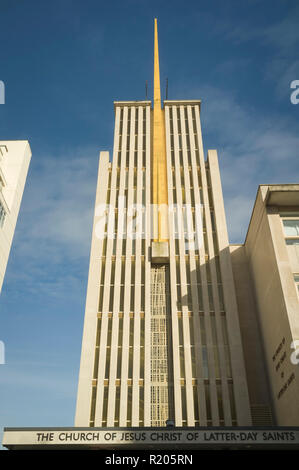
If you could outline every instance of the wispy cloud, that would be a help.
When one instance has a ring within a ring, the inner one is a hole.
[[[261,66],[261,71],[266,81],[272,82],[276,93],[276,97],[281,100],[286,98],[289,93],[289,86],[291,81],[299,78],[299,62],[298,60],[299,34],[298,22],[299,18],[299,4],[294,2],[289,2],[289,8],[286,14],[277,20],[270,23],[262,19],[254,24],[251,18],[243,17],[239,19],[237,23],[232,21],[229,17],[219,18],[208,18],[211,25],[210,32],[214,35],[241,47],[251,43],[256,45],[263,50],[263,62]],[[238,67],[246,67],[246,62],[241,63],[249,58],[245,58],[232,61],[232,67],[240,62]],[[225,73],[230,64],[230,60],[227,64],[221,62],[218,68]],[[259,61],[259,55],[255,50],[255,58]],[[267,50],[271,50],[271,54],[268,54]]]
[[[22,209],[23,215],[23,229],[25,227],[24,240],[28,239],[32,240],[45,241],[51,244],[55,242],[56,248],[66,250],[71,256],[78,257],[85,253],[88,246],[88,227],[90,230],[90,221],[92,216],[95,191],[98,149],[83,149],[75,151],[75,155],[69,150],[60,155],[51,156],[41,159],[41,163],[34,168],[28,180],[28,186],[26,190],[26,198]],[[38,157],[33,154],[33,159]]]
[[[268,115],[253,108],[242,107],[236,96],[223,90],[206,87],[200,91],[205,98],[202,113],[202,121],[205,140],[209,142],[210,147],[218,146],[221,174],[227,212],[229,232],[232,242],[243,242],[246,233],[258,185],[263,184],[299,182],[299,137],[296,129],[291,121],[278,115]]]
[[[3,434],[3,426],[41,426],[45,424],[49,426],[53,425],[67,425],[70,421],[70,416],[72,416],[76,397],[77,376],[73,373],[73,367],[69,364],[65,368],[65,364],[53,363],[23,362],[19,361],[16,363],[11,363],[2,367],[0,377],[0,450],[2,450],[1,445]],[[61,401],[65,405],[60,411],[59,415],[55,416],[55,409],[61,406]],[[28,356],[28,352],[23,350],[23,357]],[[61,424],[59,422],[59,416],[61,416]]]
[[[268,43],[275,45],[280,49],[289,50],[297,47],[299,43],[299,30],[298,25],[299,11],[299,7],[298,3],[293,2],[292,6],[289,10],[287,15],[279,21],[267,27],[262,29],[259,33],[264,40]]]
[[[76,381],[72,375],[66,376],[66,369],[60,370],[55,364],[55,368],[51,367],[47,364],[43,364],[43,366],[36,365],[30,369],[31,368],[23,364],[14,365],[10,364],[10,367],[0,375],[0,384],[5,385],[5,387],[12,386],[22,390],[27,389],[32,389],[36,393],[41,392],[44,390],[51,393],[55,392],[60,395],[64,395],[73,398],[75,394],[75,388],[74,386]]]
[[[262,21],[252,24],[252,20],[246,17],[246,15],[237,22],[232,23],[230,20],[221,18],[214,18],[214,34],[221,35],[228,39],[229,39],[238,44],[254,40],[258,40],[265,45],[273,45],[279,50],[289,51],[297,47],[299,42],[299,31],[298,27],[299,5],[293,2],[285,16],[272,23]]]
[[[81,280],[80,265],[84,259],[87,260],[89,255],[96,185],[99,150],[95,148],[74,149],[67,149],[59,155],[49,155],[45,157],[39,157],[33,153],[30,172],[28,176],[13,247],[15,257],[22,266],[22,270],[15,269],[10,274],[10,279],[26,285],[31,293],[41,292],[45,290],[51,295],[59,295],[77,288]]]

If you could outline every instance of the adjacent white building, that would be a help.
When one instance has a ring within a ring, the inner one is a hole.
[[[0,293],[1,291],[3,282],[16,225],[17,220],[22,198],[31,156],[31,151],[29,142],[25,140],[15,141],[2,141],[0,143]]]

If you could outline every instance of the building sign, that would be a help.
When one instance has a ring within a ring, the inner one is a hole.
[[[278,401],[284,394],[288,389],[292,383],[295,379],[295,373],[293,372],[286,377],[285,376],[285,372],[282,367],[285,366],[285,360],[287,357],[286,346],[286,342],[285,337],[283,337],[275,352],[272,357],[273,364],[275,365],[275,369],[276,373],[279,373],[281,378],[283,382],[277,394]],[[294,347],[292,342],[291,348],[296,347],[296,343]],[[294,364],[297,362],[290,361]],[[295,354],[296,357],[296,351]]]
[[[95,446],[106,449],[127,446],[138,448],[156,447],[173,448],[179,444],[190,448],[215,444],[223,446],[242,445],[269,445],[278,444],[295,446],[299,448],[299,428],[273,428],[268,429],[242,428],[177,428],[173,429],[157,428],[106,429],[100,428],[63,428],[57,429],[33,428],[23,429],[8,428],[4,429],[3,447],[14,448],[26,446],[30,447],[47,446],[61,447],[66,445],[86,447]]]

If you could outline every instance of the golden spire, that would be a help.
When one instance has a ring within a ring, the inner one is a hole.
[[[155,29],[154,38],[154,107],[161,109],[161,101],[160,82],[159,59],[158,40],[158,33],[157,20],[155,17],[154,24]]]
[[[158,242],[168,241],[168,207],[167,184],[166,146],[165,135],[165,122],[164,111],[161,105],[160,75],[159,66],[158,35],[157,20],[155,17],[154,55],[154,92],[153,115],[153,193],[154,215],[154,241],[160,241]]]

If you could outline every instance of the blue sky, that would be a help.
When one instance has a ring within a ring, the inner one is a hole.
[[[109,0],[53,0],[47,3],[36,0],[0,0],[0,78],[6,86],[6,105],[0,105],[0,140],[29,139],[32,151],[32,159],[0,301],[0,338],[6,346],[6,365],[0,365],[0,429],[4,426],[73,426],[80,354],[97,170],[99,150],[112,150],[114,121],[113,100],[144,100],[146,79],[151,97],[153,72],[153,18],[158,17],[161,79],[165,94],[165,79],[169,81],[168,99],[201,99],[204,149],[218,148],[230,239],[232,243],[243,243],[258,185],[269,183],[293,183],[299,180],[299,106],[290,102],[290,81],[299,80],[299,6],[297,0],[212,0],[208,1],[196,0]]]

